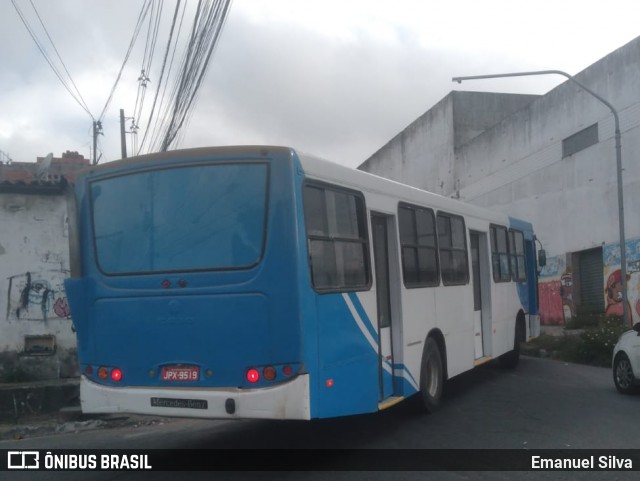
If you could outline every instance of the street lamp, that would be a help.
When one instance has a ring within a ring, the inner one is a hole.
[[[621,140],[619,117],[615,108],[606,100],[597,94],[570,75],[562,71],[556,70],[521,72],[461,77],[453,77],[452,81],[460,83],[465,80],[472,80],[498,78],[526,76],[548,75],[552,74],[561,75],[567,78],[609,108],[613,114],[615,125],[615,145],[617,173],[618,209],[619,231],[619,237],[621,257],[621,279],[623,310],[623,318],[624,322],[629,322],[627,316],[631,314],[628,310],[627,283],[626,246],[624,220],[623,186],[622,181],[622,163]]]

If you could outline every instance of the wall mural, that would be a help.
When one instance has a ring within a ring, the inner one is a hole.
[[[603,250],[604,264],[606,307],[606,315],[613,315],[622,316],[623,312],[621,284],[622,278],[621,272],[620,247],[619,243],[604,246]],[[640,322],[640,239],[634,239],[626,242],[627,278],[627,294],[628,302],[627,307],[629,315],[627,323],[630,328],[634,323]]]
[[[541,272],[539,278],[539,308],[541,323],[545,325],[562,325],[569,321],[575,314],[574,296],[573,287],[574,282],[571,267],[566,265],[566,255],[547,258],[547,265]],[[621,287],[621,272],[620,245],[616,243],[603,246],[603,296],[605,308],[605,315],[622,316],[623,311]],[[640,238],[626,241],[627,271],[627,291],[629,317],[626,324],[630,327],[635,323],[640,322]]]
[[[70,313],[63,282],[70,272],[63,270],[54,270],[35,273],[29,272],[9,277],[9,286],[7,316],[7,320],[37,320],[46,321],[52,318],[70,318]]]
[[[567,274],[567,268],[564,254],[563,256],[547,257],[547,265],[544,267],[539,276],[539,311],[541,323],[545,325],[557,325],[565,323],[564,292],[562,288],[562,277]],[[571,304],[570,311],[574,310]]]

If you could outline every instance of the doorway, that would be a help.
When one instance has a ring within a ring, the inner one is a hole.
[[[491,355],[491,282],[489,265],[488,244],[488,238],[487,233],[474,231],[470,231],[470,238],[472,269],[473,296],[474,306],[474,338],[475,360]]]
[[[372,212],[371,219],[376,289],[377,314],[379,378],[380,388],[380,401],[393,395],[393,357],[392,336],[393,314],[390,255],[389,225],[394,220],[392,216]]]

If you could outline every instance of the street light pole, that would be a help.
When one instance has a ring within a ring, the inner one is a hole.
[[[621,136],[619,118],[618,114],[615,108],[606,100],[581,83],[568,73],[557,70],[544,70],[542,71],[533,71],[473,76],[457,77],[452,78],[452,81],[460,83],[466,80],[472,80],[498,78],[527,76],[546,75],[554,74],[564,76],[609,108],[613,115],[615,126],[615,146],[617,173],[618,209],[619,231],[619,237],[621,260],[621,280],[623,311],[623,321],[627,323],[630,315],[628,307],[627,283],[626,242],[625,236],[623,192]]]

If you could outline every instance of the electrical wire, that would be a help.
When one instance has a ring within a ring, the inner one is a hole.
[[[125,56],[125,58],[104,107],[98,119],[102,120],[110,104],[123,72],[137,38],[148,11],[151,4],[151,0],[145,0],[142,7],[133,33],[132,38]]]
[[[56,67],[30,25],[25,16],[16,3],[15,0],[11,0],[14,7],[23,24],[29,33],[41,53],[64,87],[81,108],[94,120],[94,118],[81,96],[60,56],[47,31],[47,36],[52,44],[70,80],[78,93],[77,97]],[[31,3],[43,27],[44,29],[44,25],[33,3]]]
[[[95,119],[66,65],[33,1],[29,2],[64,72],[58,68],[15,0],[11,0],[15,10],[40,52],[63,86],[80,107],[91,117],[95,125],[101,123],[109,107],[143,25],[149,14],[149,22],[132,124],[134,151],[142,149],[149,137],[149,147],[158,150],[167,150],[184,138],[183,127],[188,123],[201,86],[229,11],[231,0],[199,0],[187,44],[170,88],[169,81],[175,62],[187,6],[181,0],[177,0],[156,91],[142,143],[138,147],[137,124],[143,112],[146,92],[150,76],[161,25],[164,0],[144,0],[123,62],[99,117]],[[180,14],[180,20],[176,32],[176,25]],[[102,153],[100,144],[96,150]],[[150,135],[152,123],[153,131]]]
[[[167,65],[167,61],[174,37],[174,33],[177,20],[181,5],[181,0],[178,0],[175,8],[164,56],[157,88],[155,94],[144,135],[141,143],[140,144],[140,149],[144,147],[150,128],[156,107],[161,88],[163,93],[158,106],[159,110],[162,108],[165,93],[168,82],[165,82],[165,70]],[[173,52],[167,73],[167,78],[170,73],[177,45],[177,41],[174,45]],[[177,36],[178,38],[181,30],[182,22],[186,8],[183,8],[179,26],[178,29]],[[159,115],[154,124],[154,132],[156,131]],[[140,150],[135,150],[139,154]]]
[[[147,37],[142,61],[140,77],[138,79],[138,89],[133,113],[134,121],[138,125],[142,112],[148,84],[151,80],[149,76],[151,72],[151,68],[155,51],[162,14],[164,4],[163,0],[159,2],[153,2],[152,9],[149,19],[149,26],[147,32]]]
[[[37,10],[35,4],[34,6],[33,0],[29,0],[32,7],[43,29],[64,69],[79,98],[82,102],[82,106],[84,107],[87,112],[89,112],[89,109],[86,103],[74,81],[63,60],[57,48]]]
[[[198,4],[190,39],[182,64],[181,72],[176,80],[170,118],[169,122],[164,126],[160,141],[159,151],[166,151],[172,146],[181,129],[189,119],[191,110],[197,97],[220,34],[224,25],[232,0],[205,1],[201,0]]]

